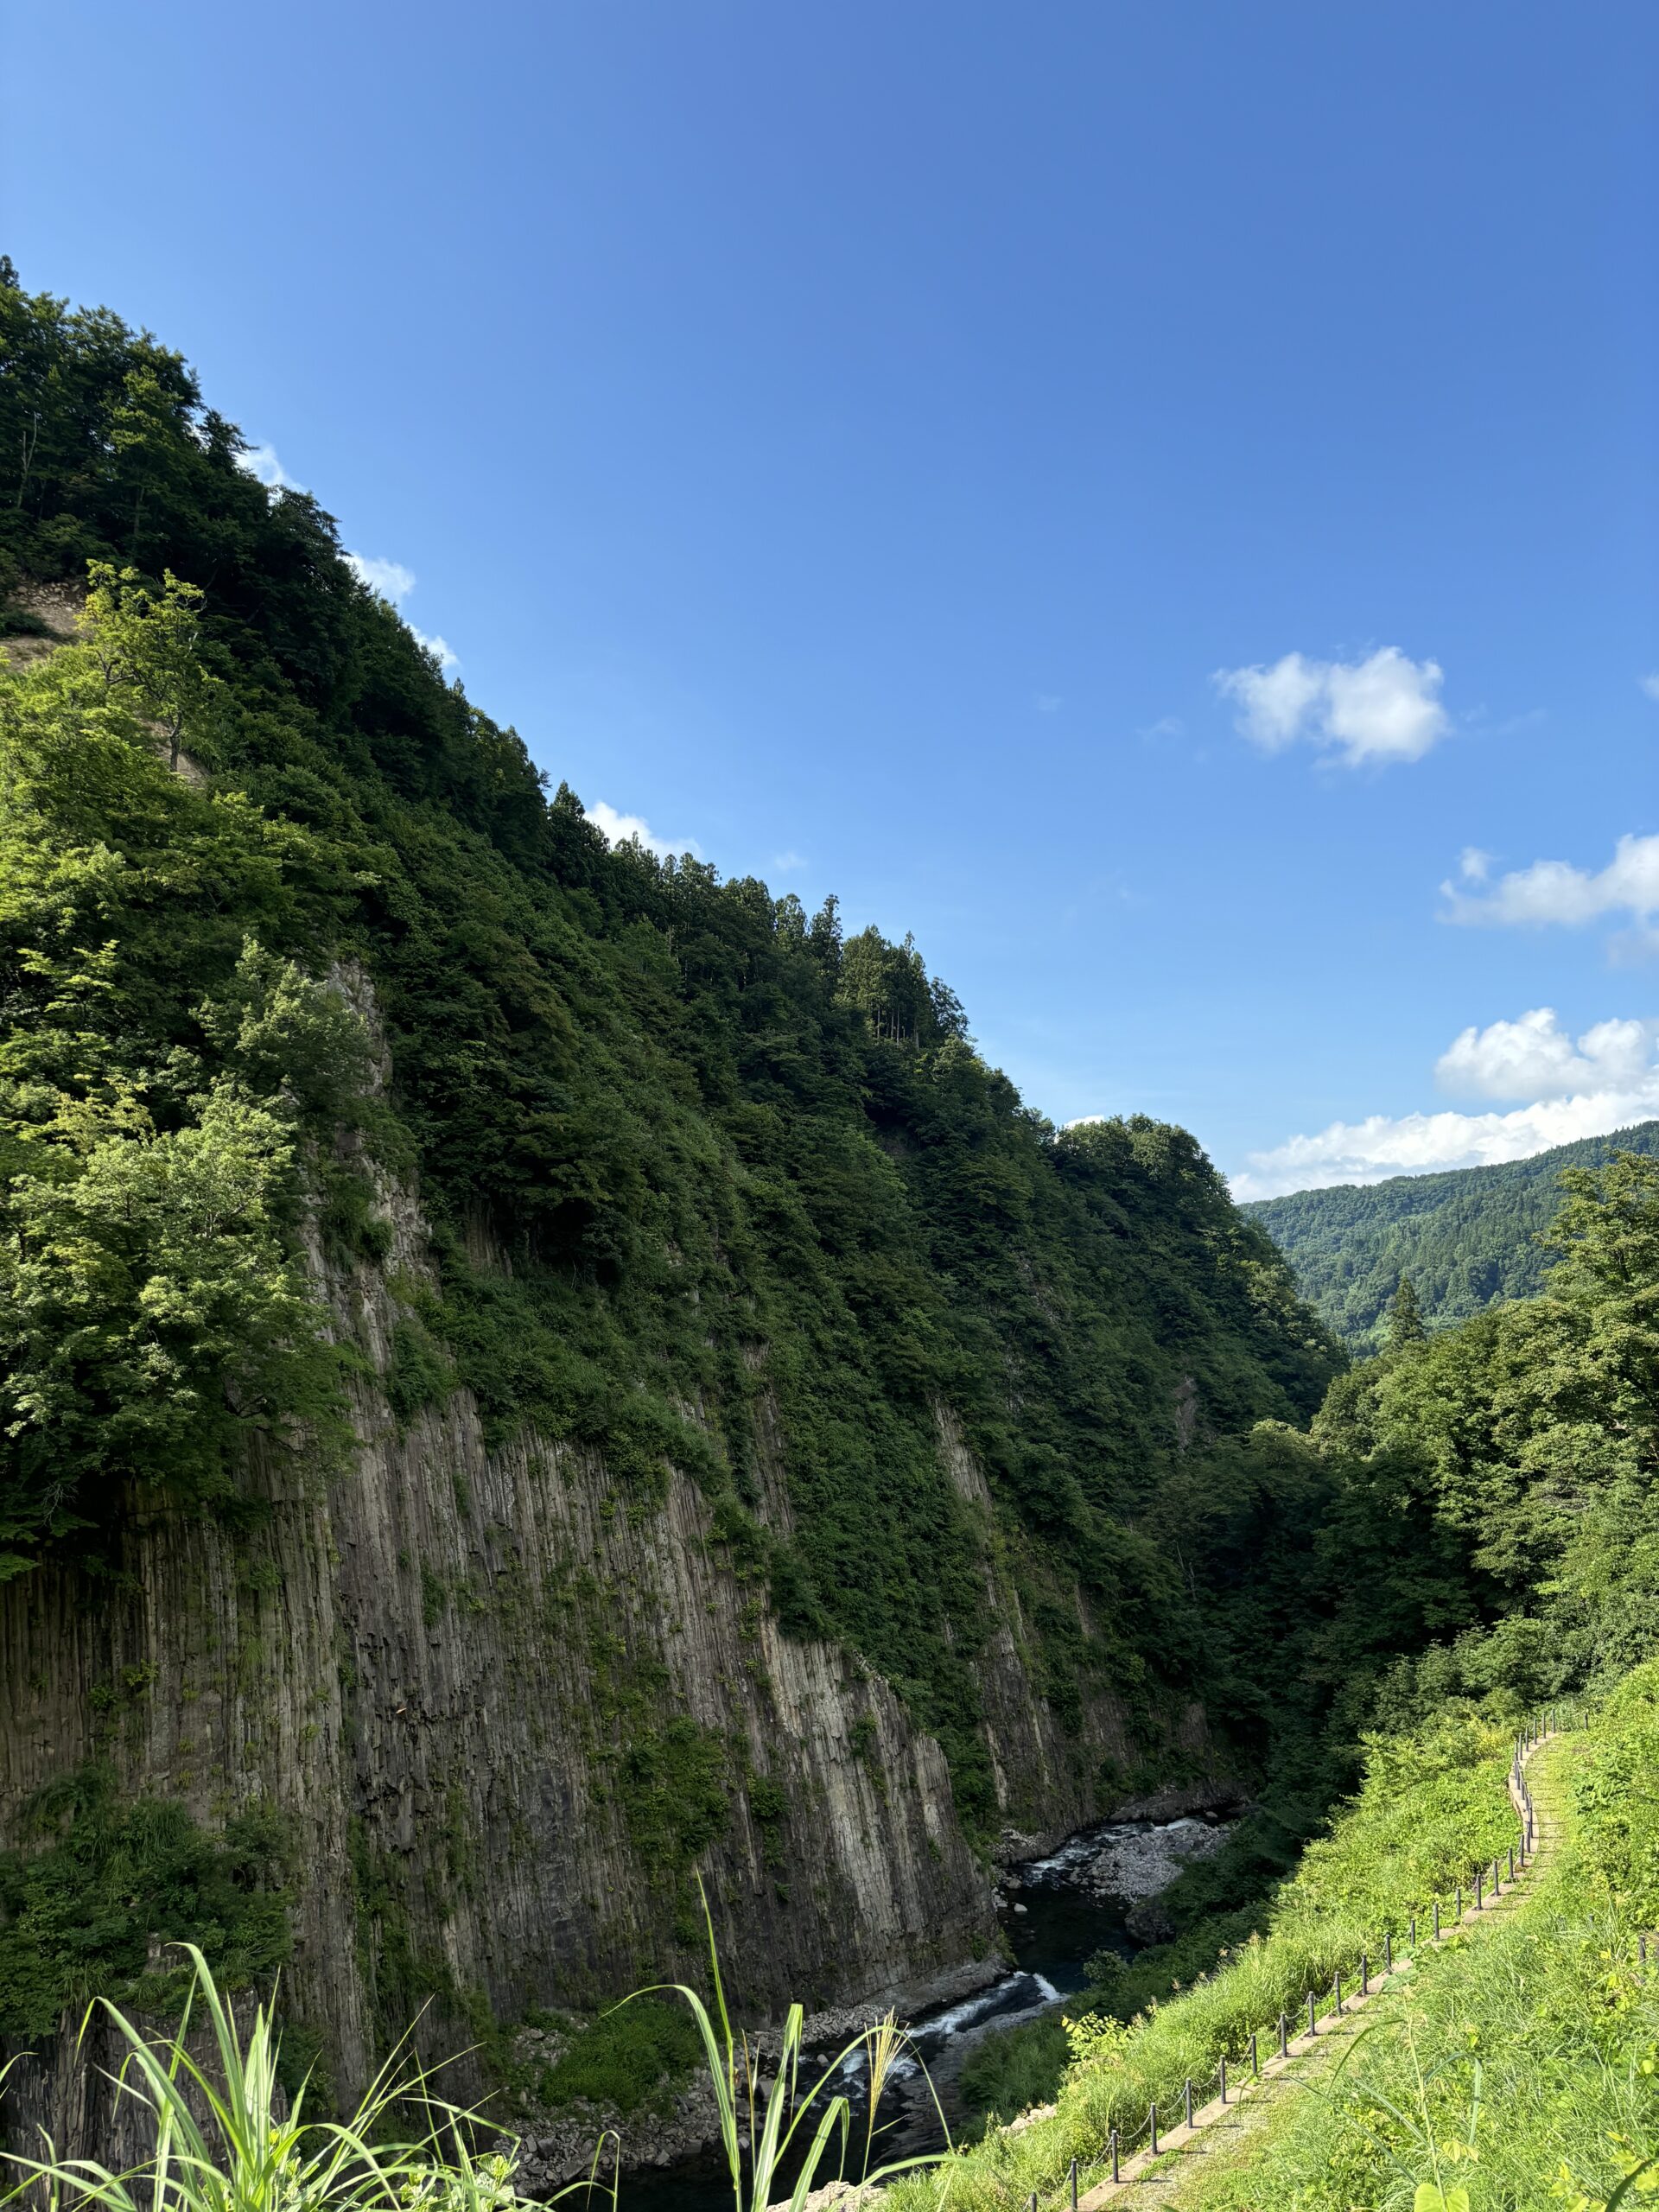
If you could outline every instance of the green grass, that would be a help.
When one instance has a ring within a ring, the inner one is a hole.
[[[1208,2087],[1221,2056],[1242,2060],[1250,2034],[1304,2008],[1307,1992],[1328,1990],[1336,1972],[1351,1973],[1363,1949],[1377,1955],[1384,1927],[1402,1932],[1410,1915],[1470,1879],[1473,1866],[1506,1847],[1516,1833],[1504,1785],[1512,1739],[1509,1724],[1465,1710],[1446,1714],[1417,1736],[1370,1743],[1364,1786],[1327,1835],[1310,1846],[1294,1877],[1281,1887],[1268,1931],[1239,1946],[1208,1980],[1129,2022],[1081,2020],[1071,2028],[1075,2060],[1061,2088],[1056,2112],[1015,2133],[992,2133],[925,2180],[899,2181],[889,2194],[892,2212],[1014,2208],[1058,2195],[1075,2157],[1087,2182],[1100,2177],[1112,2128],[1132,2139],[1143,2126],[1151,2101],[1173,2113],[1186,2079]]]
[[[1534,2207],[1585,2212],[1620,2202],[1634,2206],[1659,2191],[1659,1967],[1638,1965],[1637,1937],[1659,1917],[1659,1663],[1649,1663],[1614,1688],[1590,1730],[1546,1746],[1534,1764],[1534,1791],[1561,1821],[1561,1840],[1511,1914],[1440,1959],[1362,2036],[1339,2073],[1287,2107],[1229,2171],[1209,2160],[1178,2189],[1177,2202],[1226,2212],[1412,2212],[1422,2190],[1464,2190],[1469,2212],[1530,2212]]]

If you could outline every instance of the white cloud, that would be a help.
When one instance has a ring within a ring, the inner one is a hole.
[[[423,648],[437,658],[442,670],[446,672],[461,665],[459,658],[441,635],[428,636],[412,624],[408,624],[410,632]]]
[[[1449,903],[1446,919],[1466,924],[1580,925],[1611,913],[1627,912],[1645,924],[1659,911],[1659,836],[1626,836],[1618,839],[1613,859],[1600,871],[1582,870],[1564,861],[1546,860],[1502,876],[1484,896],[1470,896],[1448,881],[1441,888]]]
[[[397,561],[346,551],[342,557],[349,569],[365,586],[402,613],[402,602],[414,592],[417,580],[414,573]],[[428,635],[404,617],[406,626],[422,647],[436,657],[444,673],[461,665],[460,658],[440,634]]]
[[[1637,679],[1640,688],[1650,699],[1659,702],[1659,672],[1644,674]]]
[[[1155,741],[1168,739],[1178,739],[1184,736],[1185,726],[1181,718],[1173,715],[1161,717],[1137,730],[1137,735],[1144,741]]]
[[[1483,1029],[1472,1025],[1465,1029],[1436,1064],[1435,1077],[1442,1088],[1460,1095],[1503,1099],[1555,1099],[1586,1091],[1626,1090],[1642,1085],[1653,1072],[1654,1046],[1659,1023],[1650,1019],[1611,1019],[1592,1026],[1574,1041],[1560,1026],[1553,1008],[1541,1007],[1526,1011],[1516,1020],[1497,1020]]]
[[[1478,1096],[1528,1099],[1509,1111],[1414,1113],[1395,1117],[1376,1115],[1356,1122],[1335,1122],[1316,1134],[1294,1135],[1281,1145],[1249,1155],[1247,1171],[1231,1179],[1235,1196],[1250,1199],[1341,1183],[1371,1184],[1395,1175],[1425,1173],[1513,1160],[1659,1116],[1659,1019],[1605,1020],[1572,1039],[1552,1009],[1543,1007],[1511,1020],[1465,1029],[1437,1062],[1436,1076],[1446,1087]]]
[[[267,443],[244,448],[236,454],[237,467],[253,476],[268,489],[281,489],[299,492],[304,489],[285,473],[272,445]]]
[[[586,809],[587,815],[613,847],[626,842],[637,842],[661,859],[688,853],[699,860],[702,856],[701,847],[692,839],[676,840],[657,836],[643,817],[622,813],[601,800]]]
[[[346,565],[366,588],[397,607],[414,591],[416,576],[402,563],[388,559],[366,556],[348,550],[343,556]]]
[[[805,857],[791,849],[774,855],[772,863],[772,871],[781,874],[798,872],[808,865]]]
[[[1389,645],[1356,663],[1315,660],[1292,652],[1273,665],[1217,671],[1212,678],[1220,692],[1240,705],[1239,729],[1266,751],[1277,752],[1300,741],[1333,753],[1346,766],[1417,760],[1450,731],[1450,720],[1439,698],[1443,671],[1432,659],[1415,663],[1397,648]]]
[[[1050,715],[1058,711],[1065,702],[1061,696],[1039,692],[1033,695],[1033,705],[1039,713]]]
[[[1488,880],[1492,857],[1491,854],[1479,848],[1470,846],[1464,849],[1459,857],[1459,873],[1466,882],[1483,883]]]

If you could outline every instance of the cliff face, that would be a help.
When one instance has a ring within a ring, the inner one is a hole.
[[[688,1874],[702,1872],[736,1998],[754,2015],[894,1993],[995,1948],[988,1878],[957,1821],[944,1756],[883,1679],[840,1644],[785,1637],[697,1487],[677,1470],[658,1509],[625,1509],[599,1455],[533,1436],[491,1452],[466,1392],[400,1426],[367,1375],[354,1392],[359,1447],[349,1469],[319,1494],[261,1459],[249,1482],[269,1513],[239,1537],[157,1497],[137,1501],[121,1528],[114,1580],[50,1565],[0,1588],[0,1837],[14,1840],[36,1791],[88,1760],[113,1764],[124,1790],[183,1801],[205,1824],[255,1801],[279,1808],[292,1841],[296,1938],[285,2009],[321,2034],[340,2088],[358,2087],[417,2005],[435,1996],[425,2044],[463,2042],[478,1999],[503,2023],[540,2004],[590,2006],[642,1980],[697,1969],[701,1946]],[[939,1448],[948,1476],[983,1533],[990,1632],[975,1664],[1000,1809],[1009,1827],[1051,1838],[1105,1808],[1131,1745],[1112,1687],[1087,1700],[1082,1727],[1061,1727],[1031,1678],[1017,1596],[992,1565],[992,1497],[949,1412],[939,1409]],[[426,1224],[408,1191],[382,1189],[395,1241],[383,1264],[331,1271],[313,1249],[339,1330],[384,1373],[407,1295],[428,1271]],[[56,2091],[31,2090],[29,2107],[81,2132],[109,2126],[63,2045]],[[788,1522],[776,1414],[762,1397],[762,1522]],[[1188,1758],[1203,1746],[1195,1712],[1175,1732]],[[689,1790],[706,1803],[707,1842],[679,1800]]]

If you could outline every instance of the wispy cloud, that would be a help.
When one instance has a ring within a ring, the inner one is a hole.
[[[286,474],[272,445],[265,443],[246,448],[236,454],[237,466],[245,473],[254,477],[268,489],[279,489],[300,492],[306,489]]]
[[[342,556],[347,566],[365,586],[401,613],[403,602],[416,589],[417,576],[404,564],[394,560],[347,551]],[[422,648],[435,656],[444,673],[461,665],[460,658],[442,635],[424,633],[404,615],[405,625]]]
[[[1180,716],[1167,715],[1137,730],[1137,735],[1145,741],[1153,742],[1179,739],[1185,735],[1185,724]]]
[[[1484,1027],[1470,1025],[1440,1056],[1434,1072],[1442,1087],[1469,1096],[1526,1101],[1509,1110],[1421,1112],[1342,1122],[1249,1155],[1247,1171],[1233,1179],[1234,1195],[1246,1199],[1344,1183],[1370,1184],[1396,1175],[1429,1173],[1513,1160],[1659,1116],[1659,1018],[1605,1020],[1572,1039],[1552,1008],[1540,1007]]]
[[[773,872],[781,874],[795,873],[804,869],[807,865],[806,858],[792,849],[787,849],[774,855],[771,863]]]
[[[1276,752],[1305,741],[1351,767],[1418,760],[1450,731],[1451,721],[1439,696],[1444,672],[1435,661],[1414,662],[1398,648],[1389,645],[1353,664],[1313,659],[1294,651],[1273,664],[1217,671],[1212,679],[1220,693],[1239,705],[1238,729],[1265,751]]]
[[[400,562],[376,556],[365,556],[351,550],[343,555],[346,565],[365,587],[397,607],[414,591],[416,582],[416,575]]]
[[[612,846],[633,841],[662,859],[685,854],[702,859],[702,849],[695,840],[666,838],[654,834],[643,816],[622,813],[601,800],[586,809],[588,816]]]
[[[1033,703],[1036,711],[1044,715],[1052,715],[1059,711],[1065,703],[1063,696],[1039,691],[1033,696]]]
[[[1659,672],[1644,674],[1637,679],[1640,688],[1649,699],[1659,702]]]
[[[436,657],[442,671],[446,672],[461,665],[459,657],[441,635],[429,636],[411,623],[407,625],[411,633],[424,650]]]
[[[1525,868],[1503,874],[1486,888],[1472,893],[1447,880],[1440,888],[1448,903],[1445,919],[1465,925],[1580,926],[1610,915],[1627,913],[1645,925],[1659,912],[1659,835],[1627,835],[1618,839],[1612,859],[1600,870],[1586,870],[1561,860],[1540,860]],[[1471,880],[1484,885],[1485,872]]]

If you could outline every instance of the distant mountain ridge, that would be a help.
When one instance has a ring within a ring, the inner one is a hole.
[[[1515,1162],[1396,1179],[1370,1185],[1343,1185],[1247,1203],[1243,1209],[1265,1228],[1291,1262],[1302,1294],[1351,1350],[1364,1355],[1379,1347],[1389,1301],[1402,1275],[1409,1275],[1430,1328],[1462,1319],[1497,1301],[1535,1295],[1541,1287],[1550,1257],[1535,1240],[1554,1218],[1559,1198],[1558,1177],[1566,1168],[1600,1166],[1618,1150],[1659,1155],[1659,1121],[1648,1121],[1607,1135],[1565,1145]]]

